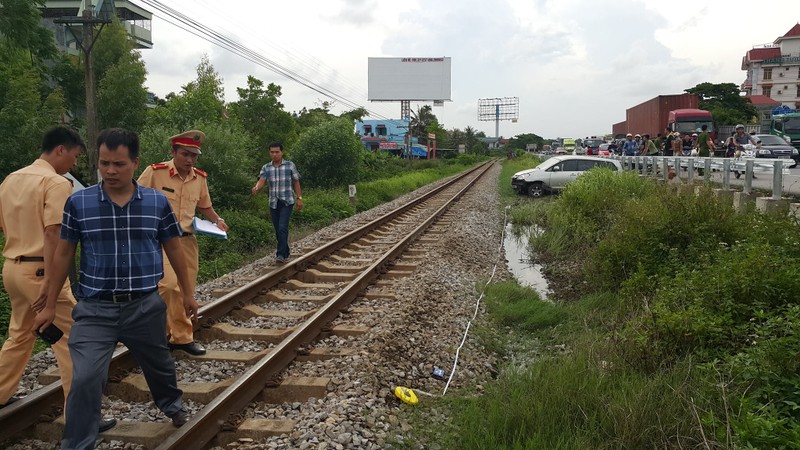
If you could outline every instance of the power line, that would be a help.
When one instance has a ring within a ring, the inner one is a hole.
[[[226,36],[221,34],[178,11],[156,0],[138,0],[162,13],[170,19],[164,19],[169,23],[200,38],[242,57],[254,63],[300,84],[324,96],[341,103],[352,109],[364,108],[370,116],[388,121],[387,117],[370,110],[327,88],[316,83],[304,76],[256,52]]]
[[[362,86],[358,86],[346,78],[342,74],[311,54],[298,47],[293,47],[284,42],[277,41],[273,39],[267,39],[261,36],[258,30],[247,27],[247,24],[228,15],[226,9],[219,9],[214,7],[215,1],[199,0],[205,10],[212,12],[214,17],[218,17],[237,24],[237,31],[249,35],[258,36],[258,43],[272,49],[277,52],[283,54],[301,66],[304,71],[296,70],[301,73],[317,72],[323,77],[328,78],[330,82],[342,87],[347,96],[367,97],[366,92]],[[255,48],[263,53],[269,54],[268,50]],[[217,25],[218,29],[232,33],[223,27]],[[386,112],[381,108],[376,108],[383,113]]]

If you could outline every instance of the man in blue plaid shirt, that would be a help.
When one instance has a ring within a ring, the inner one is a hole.
[[[51,322],[58,292],[66,279],[70,260],[74,259],[77,243],[81,244],[80,279],[69,342],[70,353],[73,361],[73,383],[66,404],[66,422],[61,449],[89,449],[94,447],[101,415],[101,395],[107,380],[110,361],[117,342],[123,342],[141,367],[156,405],[179,427],[189,419],[182,402],[182,392],[177,386],[175,365],[166,343],[166,306],[156,290],[163,273],[162,246],[176,273],[187,315],[196,318],[197,307],[182,250],[177,238],[182,233],[168,200],[162,192],[140,186],[132,180],[138,164],[139,142],[136,133],[118,128],[105,130],[98,137],[99,169],[103,182],[71,195],[64,208],[60,240],[45,282],[49,286],[45,308],[36,317],[33,329],[44,330]]]
[[[277,239],[276,262],[283,263],[289,258],[290,250],[288,243],[288,232],[289,222],[294,205],[296,204],[298,211],[303,208],[302,193],[299,181],[300,177],[296,167],[293,162],[283,159],[283,145],[279,142],[274,142],[269,145],[271,162],[263,166],[260,172],[258,181],[251,191],[254,196],[264,185],[268,185],[269,195],[269,204],[271,216]]]

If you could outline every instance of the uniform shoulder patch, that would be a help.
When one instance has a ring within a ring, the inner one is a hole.
[[[192,169],[199,175],[204,177],[208,177],[208,174],[205,172],[199,169],[195,168]]]
[[[168,168],[168,165],[164,163],[153,163],[155,164],[151,164],[152,169],[155,170],[165,169]]]

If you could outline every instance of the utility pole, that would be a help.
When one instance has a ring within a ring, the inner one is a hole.
[[[111,22],[111,18],[94,18],[91,0],[84,0],[84,8],[82,17],[65,17],[53,20],[57,23],[63,23],[74,35],[83,53],[85,92],[86,99],[87,155],[89,167],[89,175],[91,182],[97,182],[97,171],[98,157],[95,145],[98,133],[96,102],[96,82],[92,62],[92,53],[93,47],[104,26]],[[82,25],[82,30],[80,39],[71,25]],[[95,35],[95,24],[100,24],[100,27]]]

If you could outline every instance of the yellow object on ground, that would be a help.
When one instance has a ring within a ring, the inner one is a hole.
[[[400,386],[397,386],[394,391],[396,397],[397,397],[402,401],[407,404],[412,405],[416,405],[418,402],[418,398],[414,392],[414,391],[409,388],[404,387]]]

